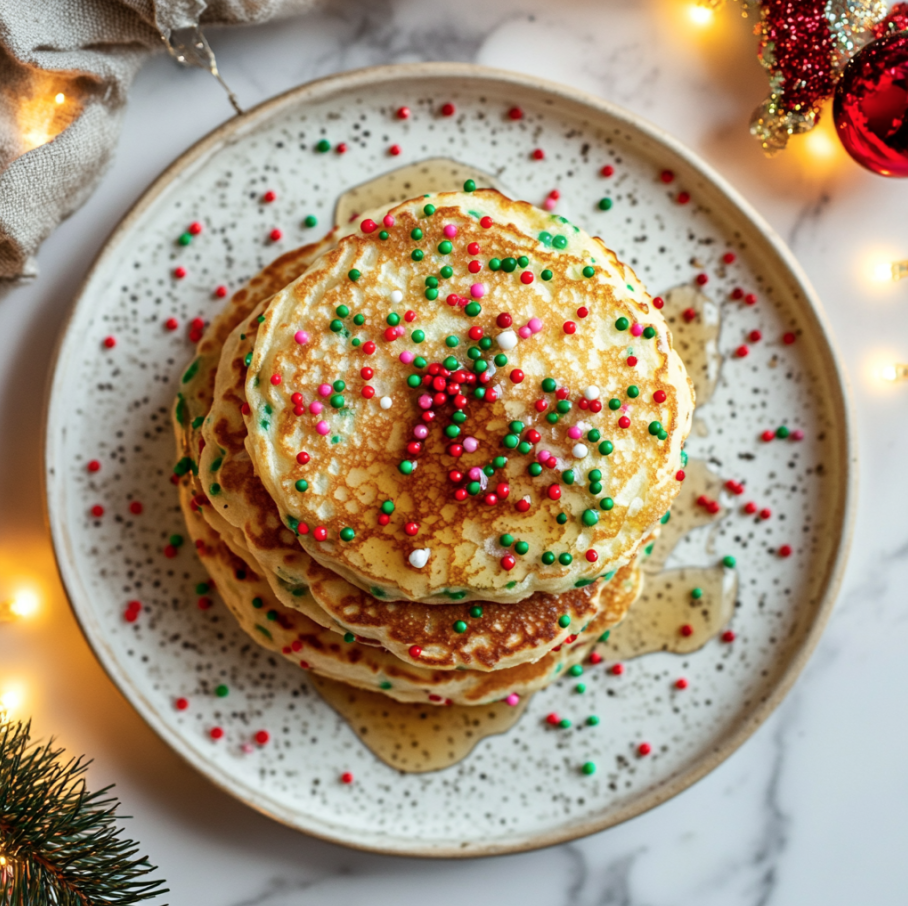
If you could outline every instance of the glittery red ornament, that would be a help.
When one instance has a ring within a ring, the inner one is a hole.
[[[858,163],[880,175],[894,177],[908,177],[908,31],[885,37],[866,46],[849,62],[836,89],[834,115],[839,137],[847,151]]]

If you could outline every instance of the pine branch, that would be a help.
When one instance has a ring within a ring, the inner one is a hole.
[[[108,794],[111,786],[92,793],[86,788],[84,776],[90,762],[80,757],[63,761],[63,750],[54,748],[52,740],[41,744],[30,739],[30,724],[6,722],[0,713],[0,906],[127,906],[166,893],[161,881],[146,877],[157,869],[143,856],[137,858],[137,843],[122,837],[122,830],[115,825],[118,800]]]

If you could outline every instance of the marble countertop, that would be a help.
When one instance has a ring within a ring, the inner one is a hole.
[[[908,385],[888,385],[874,376],[880,365],[908,359],[908,283],[873,282],[875,265],[908,256],[908,182],[875,178],[847,160],[826,130],[776,159],[766,160],[747,131],[748,116],[766,91],[749,24],[731,3],[708,29],[693,26],[683,3],[672,0],[505,0],[444,4],[431,0],[331,0],[319,13],[258,28],[210,33],[224,75],[245,107],[307,80],[349,68],[388,62],[454,59],[523,71],[576,86],[627,107],[681,138],[735,185],[791,245],[822,299],[853,388],[860,449],[860,505],[850,564],[835,613],[815,655],[789,697],[748,743],[706,779],[651,813],[590,838],[543,851],[486,860],[440,863],[360,854],[304,837],[254,813],[204,781],[147,728],[102,672],[75,624],[55,574],[44,522],[40,475],[43,395],[48,366],[72,296],[108,232],[158,173],[180,152],[232,114],[226,97],[211,77],[156,59],[141,72],[133,87],[115,162],[94,197],[47,241],[39,254],[40,279],[0,296],[0,581],[19,574],[40,578],[46,602],[37,618],[0,628],[0,690],[17,682],[37,733],[94,758],[89,781],[96,787],[115,782],[132,834],[165,876],[172,893],[156,901],[182,906],[287,906],[306,903],[387,905],[428,898],[437,906],[480,900],[580,906],[752,906],[902,904],[908,900],[908,861],[904,857],[908,808],[903,684],[908,685],[906,591],[908,580],[908,481],[903,444],[908,444]]]

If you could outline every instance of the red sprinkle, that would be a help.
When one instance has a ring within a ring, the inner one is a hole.
[[[354,775],[350,772],[343,772],[340,778],[341,782],[348,785],[354,783]]]
[[[185,267],[181,266],[177,266],[173,271],[173,276],[177,279],[183,279],[187,274]]]
[[[169,331],[173,331],[178,328],[179,324],[176,318],[170,316],[164,323],[164,327]]]
[[[404,528],[406,534],[411,536],[415,536],[418,532],[420,527],[418,523],[414,522],[407,522]]]
[[[376,344],[372,341],[368,341],[363,344],[362,348],[365,354],[370,355],[374,354],[376,348]]]
[[[143,504],[138,501],[132,501],[129,505],[129,509],[132,514],[137,515],[141,514],[143,511]]]
[[[741,345],[735,350],[735,354],[738,358],[742,358],[746,357],[749,353],[749,349],[746,345]]]
[[[618,424],[620,428],[625,429],[629,428],[631,424],[630,418],[626,416],[621,416],[623,417],[619,418]]]
[[[456,110],[455,105],[449,102],[442,105],[441,110],[442,115],[447,116],[451,116],[455,114]]]
[[[748,339],[752,342],[759,342],[762,338],[762,333],[758,330],[752,330],[748,335]]]
[[[753,293],[749,293],[744,296],[744,302],[748,305],[752,305],[756,304],[757,300],[757,296]]]
[[[281,384],[282,380],[281,376],[278,374],[273,374],[270,379],[271,384],[276,386]]]
[[[796,336],[793,332],[788,332],[783,335],[783,341],[786,345],[790,345],[796,342]]]
[[[726,643],[730,643],[734,641],[737,635],[731,630],[725,630],[721,636],[721,640]]]
[[[92,506],[90,512],[95,518],[99,518],[104,515],[104,507],[98,504]]]
[[[660,174],[660,178],[662,182],[666,184],[670,184],[674,180],[675,176],[672,170],[665,169]]]
[[[209,732],[210,738],[215,741],[219,740],[224,737],[224,732],[222,728],[218,727],[213,727]]]
[[[213,605],[212,599],[208,597],[203,596],[198,598],[197,605],[200,610],[205,610],[210,609]]]
[[[615,663],[610,669],[610,673],[617,676],[623,674],[624,670],[624,665],[620,663]]]
[[[536,148],[531,154],[532,159],[537,160],[543,160],[545,157],[545,152],[540,148]]]
[[[535,278],[533,273],[529,271],[524,271],[521,275],[520,279],[522,284],[529,285],[533,283]]]
[[[687,204],[690,200],[690,195],[687,191],[683,191],[678,193],[676,200],[679,205],[683,205]]]
[[[116,344],[116,340],[113,336],[109,336],[103,339],[103,346],[108,349],[114,348]]]
[[[483,216],[480,221],[480,226],[485,229],[489,229],[493,224],[492,218],[488,216]]]
[[[597,652],[592,652],[590,656],[590,662],[594,665],[598,665],[603,659],[601,655]]]
[[[370,399],[374,397],[376,391],[373,386],[366,384],[368,385],[364,385],[361,391],[361,395],[366,399]]]
[[[685,637],[690,637],[694,632],[692,625],[688,624],[683,624],[679,630],[680,634]]]
[[[680,482],[685,480],[686,475],[683,470],[678,470],[675,475],[676,480]]]
[[[323,527],[319,526],[314,529],[313,534],[314,539],[318,541],[322,541],[326,540],[327,536],[327,529]]]
[[[335,149],[337,154],[344,154],[348,149],[348,145],[343,142],[337,144]]]
[[[189,703],[187,699],[183,697],[175,699],[174,705],[177,710],[187,710]]]
[[[735,287],[730,294],[730,298],[734,300],[740,300],[744,298],[744,291],[739,287]]]
[[[560,718],[558,714],[554,712],[550,712],[546,717],[546,722],[551,725],[556,725],[560,723]]]
[[[228,289],[225,285],[220,285],[215,288],[214,295],[218,298],[225,298],[228,294]]]
[[[525,512],[529,511],[530,507],[530,501],[524,499],[520,499],[516,504],[516,508],[518,512]]]
[[[374,220],[370,219],[366,219],[361,222],[361,228],[362,232],[367,233],[371,233],[375,231],[378,226]]]
[[[657,403],[661,403],[665,402],[666,398],[666,393],[661,390],[657,390],[653,395],[653,400]]]
[[[655,308],[661,310],[664,306],[664,300],[660,297],[654,297],[652,301]]]
[[[411,658],[416,659],[420,658],[422,651],[422,647],[414,645],[409,648],[409,654]]]
[[[686,689],[688,686],[688,681],[683,677],[676,680],[675,684],[675,688],[682,690]]]
[[[709,279],[705,273],[701,273],[696,276],[695,281],[698,285],[702,286],[707,284]]]
[[[276,199],[276,193],[272,190],[267,190],[262,197],[263,202],[268,203],[273,203]]]
[[[523,112],[520,107],[514,106],[508,111],[508,115],[511,120],[519,120],[523,118]]]
[[[523,382],[525,376],[523,370],[515,368],[510,373],[510,379],[513,383],[518,384]]]
[[[770,508],[764,508],[760,510],[759,515],[760,519],[764,520],[768,520],[772,514]]]
[[[388,153],[392,156],[399,156],[402,150],[400,144],[393,144],[388,148]]]
[[[692,308],[686,308],[682,313],[682,317],[686,323],[691,323],[697,316],[696,310]]]
[[[600,173],[603,177],[609,177],[613,175],[614,171],[614,167],[610,165],[606,165],[601,168]]]
[[[396,112],[397,117],[400,119],[406,119],[410,118],[411,114],[410,108],[406,106],[401,106]]]
[[[775,432],[770,429],[762,431],[761,438],[764,442],[768,442],[772,441],[775,437]]]
[[[637,747],[637,753],[642,757],[648,756],[652,750],[651,744],[644,742]]]
[[[304,465],[308,463],[311,458],[309,453],[305,451],[300,451],[297,455],[296,459],[299,464]]]
[[[188,232],[193,235],[199,235],[203,230],[203,226],[199,221],[195,221],[190,224],[188,228]]]
[[[255,733],[254,739],[256,743],[261,746],[263,746],[269,742],[270,738],[270,734],[265,730],[260,730]]]
[[[97,460],[92,460],[87,463],[86,467],[87,471],[92,472],[96,472],[100,470],[101,466],[100,462]]]
[[[547,490],[547,496],[552,500],[557,500],[561,498],[562,493],[560,487],[556,484],[551,484]]]
[[[585,557],[588,562],[596,562],[598,559],[598,554],[594,549],[590,549],[585,552]]]
[[[778,548],[777,552],[779,557],[786,558],[790,556],[792,552],[792,548],[789,544],[784,544]]]
[[[751,515],[757,512],[758,508],[756,503],[752,502],[745,503],[744,510],[745,514]]]
[[[501,558],[501,564],[504,569],[509,571],[514,568],[516,564],[516,560],[512,555],[508,554]]]
[[[277,228],[273,228],[269,234],[270,241],[276,242],[282,238],[282,231]]]
[[[563,329],[564,333],[571,335],[576,332],[576,323],[572,321],[566,321],[563,325]]]

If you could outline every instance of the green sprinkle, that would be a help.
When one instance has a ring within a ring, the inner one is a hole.
[[[340,393],[346,389],[346,383],[340,379],[333,382],[333,388],[336,392]]]
[[[595,268],[591,266],[585,266],[582,271],[583,276],[586,278],[592,278],[595,274]]]
[[[316,146],[316,150],[321,153],[327,153],[331,148],[331,143],[326,139],[321,139]]]
[[[589,472],[587,477],[591,481],[600,481],[602,477],[602,472],[598,469],[594,469]]]
[[[513,544],[514,540],[513,535],[506,533],[499,536],[499,541],[500,545],[505,547],[509,547]]]
[[[568,239],[563,235],[559,234],[555,235],[552,241],[554,246],[559,249],[565,249],[568,244]]]
[[[782,439],[789,437],[790,433],[789,429],[785,426],[781,426],[776,429],[775,434],[776,437]]]
[[[453,269],[450,265],[446,265],[441,268],[440,273],[443,278],[447,279],[453,276]]]
[[[576,677],[581,676],[583,672],[583,668],[580,664],[576,664],[571,666],[569,670],[570,675]]]
[[[613,452],[614,446],[612,442],[606,440],[599,444],[598,451],[603,455],[609,455]]]
[[[612,199],[607,197],[604,197],[599,200],[598,204],[599,210],[610,210],[613,204]]]
[[[471,192],[475,191],[476,187],[475,181],[471,179],[467,179],[464,183],[463,188],[465,192]]]
[[[651,326],[649,326],[643,329],[643,337],[647,339],[652,339],[656,334],[656,330]]]
[[[566,614],[558,617],[558,625],[562,628],[566,628],[570,625],[571,621],[571,617]]]
[[[578,694],[582,694],[586,692],[586,685],[583,683],[577,683],[575,686],[575,690]]]
[[[221,487],[219,483],[212,483],[209,488],[209,492],[211,496],[216,496],[221,492]]]
[[[392,688],[392,683],[386,680],[384,680],[379,683],[379,688],[383,690],[388,690]]]
[[[414,343],[422,343],[425,339],[425,333],[422,329],[418,329],[412,332],[411,337]]]
[[[572,403],[568,400],[559,400],[556,405],[557,412],[561,414],[565,414],[570,411],[572,407]]]
[[[541,279],[546,282],[551,280],[554,276],[552,270],[545,268],[540,274]]]
[[[361,272],[356,269],[352,269],[348,272],[348,276],[351,281],[355,282],[361,277]]]
[[[529,544],[524,541],[518,541],[515,546],[515,552],[521,556],[527,554],[529,549]]]
[[[610,636],[611,630],[606,630],[599,638],[599,642],[603,643],[607,642]]]
[[[651,435],[658,435],[662,428],[661,423],[657,421],[653,421],[648,425],[648,430]]]
[[[600,721],[599,717],[595,715],[590,715],[586,721],[587,725],[591,726],[595,726],[599,725]]]
[[[417,356],[414,360],[413,364],[415,367],[420,369],[426,367],[427,361],[423,356]]]
[[[414,469],[414,464],[410,461],[403,461],[399,464],[398,468],[401,473],[406,476],[411,475]]]
[[[424,252],[419,249],[415,249],[411,254],[411,259],[418,262],[423,260],[424,256]]]
[[[383,230],[378,233],[380,240],[386,240],[389,238],[389,234],[387,230]]]
[[[504,446],[509,449],[513,449],[517,447],[519,440],[518,436],[513,434],[508,434],[504,436],[503,442]]]
[[[538,239],[541,243],[547,247],[551,246],[553,237],[548,231],[543,231],[538,234]]]
[[[492,345],[492,339],[489,337],[484,337],[479,340],[479,345],[481,349],[486,350],[490,349]]]
[[[566,514],[562,512],[556,516],[556,522],[560,525],[566,524],[568,518]]]
[[[722,562],[725,567],[730,568],[735,567],[736,563],[736,558],[730,555],[724,556]]]
[[[568,718],[564,718],[558,722],[559,727],[563,729],[567,729],[571,727],[571,722]]]
[[[456,348],[459,344],[459,338],[453,335],[449,335],[445,340],[446,346],[450,348]]]
[[[483,615],[483,609],[480,605],[475,605],[471,607],[469,612],[471,617],[476,618],[481,618]]]
[[[574,483],[575,478],[575,474],[573,470],[569,469],[562,472],[562,478],[566,484],[571,485]]]
[[[408,376],[407,381],[408,387],[415,388],[420,386],[422,382],[420,376],[415,374]]]
[[[544,392],[552,392],[556,389],[557,385],[554,379],[550,378],[544,378],[541,385]]]
[[[526,256],[519,256],[517,259],[517,263],[520,268],[526,268],[529,264],[529,258]]]
[[[496,469],[501,469],[506,466],[508,461],[506,457],[498,455],[493,460],[493,464]]]
[[[424,235],[422,230],[417,227],[412,230],[410,234],[411,238],[418,241],[422,239]]]
[[[261,609],[263,606],[263,601],[260,597],[256,597],[252,599],[252,606],[257,609]]]
[[[361,344],[361,340],[358,338],[353,338],[351,341],[352,346],[355,348],[359,347]]]
[[[452,421],[458,424],[463,424],[467,419],[467,415],[462,411],[458,410],[451,415]]]
[[[315,227],[318,222],[316,215],[307,215],[304,220],[304,225],[309,228]]]
[[[559,555],[558,559],[560,564],[566,566],[571,564],[573,560],[572,554],[566,552]]]
[[[540,463],[536,462],[531,463],[528,469],[529,474],[534,477],[538,477],[542,472],[543,468]]]
[[[436,212],[436,208],[433,204],[428,204],[424,206],[423,211],[426,216],[430,216]]]
[[[603,486],[601,482],[597,481],[590,482],[589,488],[590,494],[597,495],[602,492]]]
[[[521,441],[517,448],[519,453],[523,455],[529,454],[532,450],[533,445],[527,441]]]
[[[343,325],[342,321],[336,319],[331,321],[329,327],[331,331],[336,333],[341,331],[343,329]]]
[[[399,325],[400,321],[400,317],[397,313],[393,312],[388,315],[386,319],[386,323],[391,326],[395,326]]]
[[[598,523],[599,517],[595,510],[587,509],[582,513],[581,519],[584,525],[588,526],[592,526]]]
[[[619,409],[622,404],[620,399],[616,398],[611,398],[608,403],[609,410],[615,411]]]
[[[180,547],[184,543],[184,539],[182,535],[178,534],[172,534],[169,538],[169,542],[172,546],[176,547]]]
[[[206,594],[210,590],[210,586],[208,582],[201,582],[196,584],[195,590],[196,594],[202,595]]]
[[[690,594],[692,599],[697,600],[701,599],[703,595],[702,588],[696,587],[691,590]]]
[[[229,689],[227,685],[223,684],[219,684],[215,689],[215,695],[220,698],[226,698],[229,694]]]
[[[456,425],[449,425],[445,427],[444,432],[447,437],[452,439],[460,435],[461,429]]]
[[[488,263],[489,269],[493,271],[497,271],[501,268],[502,264],[501,260],[497,258],[491,258]]]
[[[351,643],[355,641],[355,634],[348,632],[344,634],[344,641],[347,643]]]
[[[592,762],[585,762],[581,768],[581,772],[585,775],[591,775],[595,773],[596,769],[596,765]]]
[[[506,355],[501,352],[494,357],[494,361],[497,367],[505,367],[508,363],[508,359]]]
[[[427,288],[424,294],[426,299],[430,301],[434,301],[438,298],[439,292],[436,288],[429,287],[431,288]]]
[[[661,518],[660,523],[664,525],[665,524],[670,520],[671,515],[670,511],[667,511],[665,515]]]
[[[343,395],[339,394],[333,394],[330,398],[330,403],[333,408],[338,409],[342,408],[344,406],[345,402]]]
[[[355,530],[351,527],[344,527],[340,532],[340,538],[345,541],[352,541],[355,537]]]
[[[467,484],[467,490],[469,495],[473,496],[477,495],[481,491],[481,486],[480,482],[476,481],[472,481]]]
[[[184,233],[179,237],[178,242],[181,246],[188,246],[192,240],[192,235],[188,233]]]
[[[451,242],[447,240],[445,240],[438,245],[437,249],[439,253],[445,255],[450,254],[453,249],[453,246]]]
[[[513,272],[517,267],[517,260],[511,257],[507,257],[501,261],[501,266],[502,270],[508,273]]]
[[[552,565],[555,561],[555,556],[552,552],[546,551],[541,555],[541,561],[546,565]]]
[[[475,302],[471,302],[465,307],[465,311],[468,316],[474,317],[480,314],[482,309],[479,303]]]
[[[458,620],[453,624],[453,628],[456,633],[460,634],[465,633],[468,627],[466,621]]]
[[[387,515],[392,514],[395,510],[395,505],[392,500],[387,500],[382,503],[380,508],[382,512]]]
[[[629,321],[626,317],[621,317],[616,320],[615,324],[616,330],[623,331],[628,329],[630,325]]]
[[[301,492],[305,492],[308,488],[308,482],[304,479],[300,479],[295,482],[295,487],[297,491]]]
[[[632,385],[627,388],[627,396],[631,398],[637,398],[640,392],[638,386]]]
[[[607,511],[611,510],[614,506],[614,500],[610,497],[604,497],[600,502],[600,509]]]
[[[445,368],[449,370],[453,370],[457,368],[458,364],[457,360],[453,356],[449,356],[445,358],[443,363]]]

